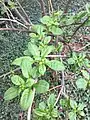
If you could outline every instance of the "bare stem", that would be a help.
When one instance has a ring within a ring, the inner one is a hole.
[[[63,86],[62,86],[59,93],[57,98],[54,104],[55,107],[57,103],[58,102],[61,95],[63,91]]]
[[[27,29],[29,28],[20,22],[16,20],[5,18],[0,18],[0,21],[10,21],[18,24],[19,25],[23,26],[23,27]]]
[[[5,77],[11,74],[13,70],[13,72],[15,72],[21,69],[19,68],[21,67],[19,67],[15,69],[2,75],[0,77],[1,78]]]
[[[55,89],[62,87],[63,86],[60,85],[56,86],[48,90],[48,92],[49,92]]]
[[[84,22],[83,20],[83,23],[78,26],[75,30],[71,37],[72,40],[73,37],[81,27],[83,27],[88,20],[89,18],[88,16]]]
[[[16,1],[20,7],[22,11],[26,17],[29,23],[32,24],[29,17],[21,5],[18,0],[16,0]]]
[[[27,120],[31,120],[31,109],[32,105],[31,104],[28,110]],[[33,99],[34,100],[35,93],[35,89],[34,87],[33,92],[34,92],[32,100]]]

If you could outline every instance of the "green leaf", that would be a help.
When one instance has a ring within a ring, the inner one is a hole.
[[[34,33],[30,33],[30,35],[29,33],[30,37],[35,38],[38,36]]]
[[[37,25],[37,33],[40,35],[42,35],[45,28],[43,28],[45,27],[41,25]]]
[[[46,66],[44,64],[40,64],[42,65],[39,65],[39,72],[41,75],[45,75],[44,74],[46,71]]]
[[[88,80],[90,79],[90,77],[89,73],[85,70],[81,70],[82,74],[84,77],[85,78]]]
[[[55,35],[61,35],[63,33],[62,29],[61,29],[57,27],[53,26],[51,30],[51,32]]]
[[[14,87],[10,87],[5,93],[4,95],[4,99],[7,100],[11,100],[16,97],[17,97],[18,93],[18,88]]]
[[[89,18],[87,22],[86,20],[86,24],[85,22],[84,26],[90,26],[90,20]]]
[[[48,113],[43,112],[42,110],[37,108],[37,109],[34,110],[34,112],[36,115],[41,117],[46,115]]]
[[[12,63],[12,65],[16,65],[20,66],[23,59],[23,57],[19,57],[21,58],[16,58]]]
[[[31,63],[30,59],[23,59],[21,65],[21,69],[24,77],[29,78],[30,71],[32,68],[31,64],[32,66],[32,61]]]
[[[79,111],[79,115],[84,117],[85,115],[84,111]]]
[[[52,69],[56,71],[63,71],[65,68],[63,63],[57,60],[50,60],[52,61],[47,61],[46,65],[48,66]]]
[[[69,113],[69,119],[72,120],[76,120],[76,113],[72,111],[72,112]]]
[[[71,108],[76,109],[77,108],[77,104],[76,101],[75,101],[71,99],[70,100],[70,104]]]
[[[40,19],[42,23],[47,25],[51,20],[50,16],[44,16],[44,17]]]
[[[42,48],[41,56],[44,57],[45,57],[55,49],[55,47],[53,46],[49,46],[45,47],[43,50]]]
[[[75,22],[74,17],[75,16],[70,16],[69,19],[66,20],[66,25],[69,25]]]
[[[16,85],[21,85],[25,84],[25,82],[21,77],[17,75],[13,75],[11,78],[12,83]]]
[[[28,78],[26,82],[26,87],[30,87],[29,88],[33,86],[34,82],[34,79],[30,78]]]
[[[47,105],[43,102],[39,103],[39,109],[44,110],[45,110],[46,106]]]
[[[78,13],[77,13],[76,17],[77,15],[76,19],[79,20],[86,16],[86,11],[81,11]]]
[[[24,110],[26,110],[31,106],[32,106],[33,101],[35,92],[31,90],[27,89],[26,88],[22,94],[20,101],[21,108]]]
[[[52,115],[52,117],[57,118],[59,114],[58,113],[57,109],[55,108],[54,108],[51,113]]]
[[[53,106],[54,106],[55,101],[56,99],[54,94],[51,94],[48,99],[47,101],[48,107]]]
[[[40,25],[34,25],[33,28],[39,35],[42,35],[45,28],[44,26]]]
[[[44,38],[44,44],[48,44],[51,40],[51,36],[48,36]]]
[[[82,103],[79,103],[78,108],[79,111],[83,110],[86,105]]]
[[[85,90],[87,86],[87,81],[85,79],[81,78],[76,81],[77,88],[82,89],[84,89]]]
[[[39,80],[41,81],[37,81],[39,82],[35,84],[36,92],[41,93],[45,93],[49,88],[49,83],[44,80]]]
[[[40,56],[40,52],[38,47],[34,44],[30,42],[28,44],[28,50],[31,55],[36,56]]]
[[[60,99],[60,104],[64,109],[64,107],[68,107],[70,102],[69,101],[71,100],[67,99]]]
[[[40,76],[40,74],[37,67],[33,67],[30,72],[30,75],[34,78],[36,78]]]
[[[68,60],[68,64],[71,64],[69,65],[74,64],[75,64],[75,60],[73,58],[69,58]]]
[[[16,65],[21,66],[22,62],[22,61],[26,60],[30,62],[31,63],[33,63],[33,59],[32,58],[28,56],[23,56],[25,57],[21,57],[16,59],[12,62],[12,65]]]
[[[88,2],[86,5],[86,9],[87,13],[90,13],[90,4]]]
[[[28,50],[25,50],[24,53],[24,55],[29,56],[30,56],[30,54]]]

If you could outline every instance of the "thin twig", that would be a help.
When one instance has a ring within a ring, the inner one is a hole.
[[[0,21],[10,21],[18,24],[19,25],[23,26],[24,28],[28,29],[28,27],[23,24],[20,22],[19,22],[16,20],[5,18],[0,18]]]
[[[68,57],[66,55],[48,55],[47,58],[61,58]]]
[[[14,9],[19,18],[27,25],[29,25],[29,24],[21,14],[16,7],[15,9]]]
[[[56,105],[57,104],[62,93],[65,94],[65,86],[64,75],[64,71],[62,71],[62,74],[61,85],[62,86],[60,90],[56,100],[54,104],[55,107]],[[62,63],[62,58],[60,58],[60,59]]]
[[[47,91],[49,92],[55,89],[62,87],[63,86],[59,85],[57,86],[56,86],[52,88],[51,88]]]
[[[27,120],[31,120],[31,110],[32,104],[31,104],[28,110]],[[35,87],[33,90],[33,93],[34,91],[32,99],[34,100],[35,92]]]
[[[7,7],[6,6],[4,3],[2,3],[6,12],[8,19],[10,19],[10,18]],[[12,22],[10,20],[11,27],[14,28]]]
[[[55,107],[57,103],[58,102],[61,95],[63,91],[63,86],[62,86],[59,93],[57,98],[54,104]]]
[[[13,72],[15,72],[21,69],[19,68],[21,67],[19,67],[15,69],[2,75],[0,77],[1,78],[5,77],[11,74],[13,70]]]
[[[12,18],[12,19],[16,19],[15,18],[12,13],[6,5],[6,8],[10,14]]]
[[[75,23],[63,25],[59,25],[60,28],[69,27],[70,26],[81,25],[83,23],[81,22],[76,23],[75,21]]]
[[[80,25],[78,26],[72,35],[71,38],[72,40],[73,37],[81,27],[83,27],[88,20],[89,18],[88,16],[85,21]]]
[[[49,13],[51,11],[52,14],[54,10],[53,9],[52,0],[50,0],[48,1],[49,7]]]
[[[83,47],[80,48],[74,51],[80,51],[84,49],[89,46],[90,46],[90,43],[89,43]]]
[[[27,120],[31,120],[31,112],[32,104],[31,104],[28,110]],[[33,93],[32,100],[34,100],[35,94],[35,88],[33,88]],[[35,79],[35,83],[37,83],[37,81],[39,80]]]
[[[40,3],[42,12],[42,16],[45,16],[46,14],[45,9],[45,5],[43,4],[45,4],[43,0],[40,0]]]
[[[31,22],[29,17],[21,5],[18,0],[16,0],[16,1],[20,7],[27,19],[30,24],[32,24],[32,22]]]

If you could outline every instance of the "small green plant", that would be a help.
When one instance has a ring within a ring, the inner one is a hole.
[[[71,66],[73,70],[77,70],[78,68],[82,68],[82,66],[86,65],[86,62],[88,62],[86,56],[86,54],[82,53],[77,53],[73,52],[72,55],[72,57],[67,60],[69,65],[71,65]],[[72,67],[72,65],[73,65],[73,66]]]
[[[63,71],[65,68],[64,64],[58,59],[49,60],[48,57],[49,54],[51,53],[55,53],[56,48],[55,44],[51,44],[50,42],[51,40],[51,36],[47,35],[51,32],[55,35],[60,35],[61,33],[61,29],[57,26],[59,25],[58,21],[58,17],[59,13],[54,13],[53,15],[49,16],[44,16],[41,20],[42,24],[38,25],[33,25],[32,28],[32,30],[35,32],[30,34],[30,43],[29,41],[27,50],[24,51],[25,56],[18,58],[15,59],[12,64],[13,65],[19,66],[22,72],[22,74],[21,76],[17,75],[13,75],[11,78],[11,80],[13,84],[13,86],[6,91],[4,95],[4,99],[6,100],[10,100],[18,96],[19,96],[20,100],[20,104],[22,109],[25,110],[27,110],[32,104],[34,98],[35,92],[35,91],[38,93],[45,93],[49,88],[49,83],[41,78],[45,73],[47,69],[47,67],[51,68],[52,70],[59,71]],[[47,25],[47,21],[49,21],[49,22]]]
[[[56,98],[55,100],[55,95],[53,94],[51,94],[48,99],[46,104],[46,102],[43,102],[39,103],[38,109],[37,107],[34,111],[35,116],[36,114],[36,118],[34,119],[39,120],[55,120],[59,115],[59,113],[56,106],[54,106],[55,102]]]
[[[70,99],[61,99],[60,101],[60,105],[61,105],[63,109],[68,111],[68,116],[70,120],[73,120],[82,119],[80,118],[85,116],[85,114],[83,110],[85,106],[83,103],[79,103],[79,104],[75,101],[69,98]]]
[[[23,110],[28,110],[30,106],[30,109],[34,100],[35,94],[36,93],[43,93],[47,92],[49,88],[49,84],[47,79],[42,79],[48,70],[53,70],[57,72],[62,72],[62,79],[61,83],[63,84],[62,87],[63,89],[64,85],[64,76],[63,71],[67,70],[66,69],[66,68],[70,71],[71,70],[78,73],[80,76],[82,72],[82,74],[84,78],[79,78],[76,82],[77,87],[81,89],[83,88],[85,90],[89,85],[90,87],[90,79],[89,74],[87,71],[83,70],[84,67],[88,68],[90,67],[90,63],[86,56],[86,54],[82,53],[77,53],[73,52],[69,59],[64,60],[59,58],[59,55],[60,57],[63,46],[60,39],[57,37],[61,37],[65,39],[64,43],[71,34],[71,39],[75,32],[72,36],[71,33],[74,31],[68,29],[72,25],[82,21],[85,19],[88,21],[83,21],[85,22],[80,25],[82,26],[86,25],[90,18],[90,14],[89,5],[86,5],[86,10],[78,13],[75,15],[66,15],[66,16],[62,14],[64,12],[60,11],[58,12],[54,12],[49,16],[44,16],[44,17],[40,19],[41,24],[32,25],[31,28],[31,32],[33,32],[29,34],[30,38],[30,40],[28,43],[27,48],[24,52],[24,56],[15,59],[12,63],[12,65],[18,66],[21,70],[21,74],[19,75],[13,74],[11,77],[12,87],[11,87],[6,91],[4,95],[4,99],[8,101],[14,99],[15,97],[19,97],[20,101],[20,105]],[[39,103],[39,108],[38,106],[35,110],[34,108],[35,119],[40,120],[56,120],[59,115],[57,107],[55,105],[55,95],[51,94],[48,99],[47,102],[43,102]],[[81,103],[78,104],[77,102],[69,98],[64,100],[64,99],[60,101],[60,104],[63,108],[64,109],[68,111],[68,118],[71,120],[81,119],[81,117],[85,115],[83,111],[83,110],[85,106]],[[50,58],[51,54],[52,55],[57,55],[58,53],[58,57]],[[67,66],[71,67],[68,69]],[[64,65],[68,63],[68,65]],[[14,4],[10,5],[13,6],[13,5]]]
[[[90,77],[89,73],[85,70],[81,70],[82,74],[84,78],[82,78],[82,77],[77,80],[76,82],[77,88],[81,89],[86,90],[86,88],[90,88]]]

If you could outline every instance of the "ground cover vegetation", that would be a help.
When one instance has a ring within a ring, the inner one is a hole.
[[[44,1],[40,0],[39,3],[41,6],[42,16],[37,24],[32,23],[29,17],[19,2],[20,1],[12,1],[6,2],[8,1],[1,0],[1,13],[0,22],[1,20],[0,26],[1,24],[0,31],[7,31],[2,33],[6,35],[11,34],[9,31],[13,32],[20,32],[21,36],[24,38],[26,47],[22,51],[22,49],[16,52],[15,59],[11,58],[10,59],[11,66],[10,67],[11,71],[7,73],[0,76],[0,80],[8,76],[9,82],[8,89],[3,86],[5,90],[3,97],[1,95],[1,100],[4,100],[8,104],[14,102],[14,104],[20,103],[18,104],[22,110],[27,117],[26,119],[22,114],[19,115],[20,119],[35,120],[90,120],[90,112],[89,108],[90,100],[90,39],[89,32],[81,33],[82,29],[89,28],[90,24],[90,6],[88,2],[83,8],[83,10],[80,10],[76,13],[73,12],[71,13],[68,12],[68,5],[72,1],[68,0],[67,6],[66,4],[65,10],[60,10],[54,11],[53,5],[51,0],[49,0],[48,5],[48,14],[45,8]],[[21,33],[28,34],[24,36]],[[7,119],[11,119],[8,116],[7,114]],[[22,17],[21,11],[24,13]],[[17,118],[12,119],[18,120],[18,115]],[[20,55],[17,54],[21,51]],[[19,41],[19,45],[21,44]],[[14,38],[9,38],[12,39]]]

